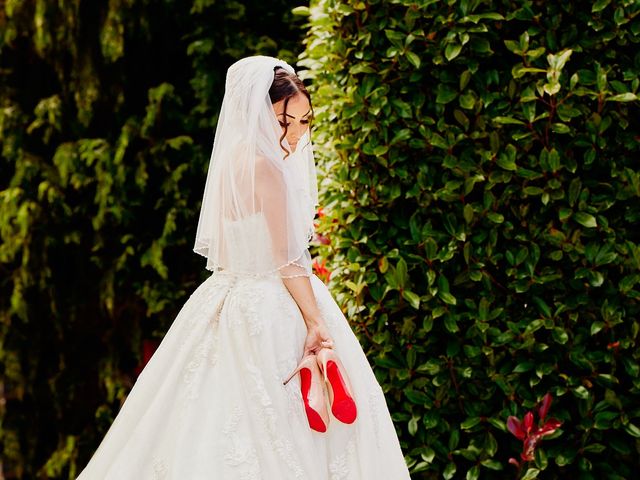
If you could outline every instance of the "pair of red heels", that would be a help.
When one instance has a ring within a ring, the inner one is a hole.
[[[303,357],[296,368],[283,383],[286,385],[296,373],[300,372],[301,380],[301,391],[306,413],[310,428],[319,432],[326,432],[329,421],[329,417],[324,388],[321,381],[321,373],[327,386],[332,415],[338,420],[347,424],[353,423],[357,416],[357,410],[351,386],[343,366],[333,349],[331,342],[321,342],[324,346],[315,354],[310,354]]]

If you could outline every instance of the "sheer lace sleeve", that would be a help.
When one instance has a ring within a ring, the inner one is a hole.
[[[267,225],[271,246],[270,250],[273,257],[273,263],[283,278],[288,278],[302,276],[312,276],[312,263],[310,254],[308,250],[308,237],[307,232],[292,231],[293,225],[300,225],[293,216],[300,208],[292,208],[299,199],[295,199],[295,191],[287,190],[285,178],[286,171],[275,167],[271,162],[259,156],[256,162],[255,177],[255,189],[257,208],[263,215]]]

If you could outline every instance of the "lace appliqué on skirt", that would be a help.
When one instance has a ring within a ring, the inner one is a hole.
[[[264,323],[262,317],[265,313],[261,311],[264,307],[264,289],[250,279],[239,282],[229,293],[229,304],[233,311],[239,311],[242,315],[234,315],[230,320],[230,326],[236,328],[246,325],[249,336],[259,335],[262,331]]]
[[[349,458],[355,451],[355,443],[353,435],[348,442],[345,450],[334,458],[329,465],[329,471],[331,475],[330,480],[349,480],[350,476],[349,462]]]
[[[264,384],[262,376],[262,370],[255,365],[251,360],[244,365],[254,381],[254,388],[251,394],[253,401],[249,403],[253,408],[255,417],[261,419],[263,424],[264,429],[268,435],[267,440],[269,444],[277,453],[293,474],[295,479],[305,479],[304,471],[294,456],[294,446],[291,441],[282,437],[278,428],[277,415],[271,398]]]
[[[182,403],[180,411],[180,421],[182,422],[189,409],[190,401],[198,398],[200,390],[195,379],[204,372],[204,368],[208,362],[209,367],[213,367],[216,362],[218,354],[219,318],[227,296],[226,294],[219,299],[217,304],[213,313],[208,315],[209,321],[202,339],[198,343],[193,353],[184,368],[182,376],[182,382],[184,386],[181,392],[182,399]]]
[[[261,480],[260,470],[257,453],[255,449],[246,438],[241,438],[238,432],[238,426],[243,415],[239,406],[235,406],[223,429],[223,433],[228,440],[228,447],[223,457],[226,464],[231,467],[239,469],[239,480]]]
[[[152,465],[153,471],[153,480],[167,480],[167,467],[165,463],[158,457],[154,456]]]

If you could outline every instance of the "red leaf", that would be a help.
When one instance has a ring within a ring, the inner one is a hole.
[[[530,411],[525,414],[523,424],[524,432],[528,434],[532,429],[534,419],[533,412]]]
[[[540,437],[539,435],[528,436],[524,441],[523,446],[523,451],[521,454],[521,459],[525,461],[533,461],[535,457],[535,450]]]
[[[518,418],[514,416],[509,416],[507,420],[507,428],[516,438],[523,441],[526,435],[522,427],[522,424]]]
[[[554,418],[550,418],[537,432],[539,436],[544,436],[549,435],[555,432],[562,424],[562,422]]]
[[[538,410],[539,416],[542,421],[545,419],[548,413],[550,406],[552,402],[552,395],[548,392],[543,398],[540,406]]]
[[[316,241],[321,244],[325,245],[329,245],[330,244],[330,240],[329,237],[326,236],[321,234],[316,234]]]

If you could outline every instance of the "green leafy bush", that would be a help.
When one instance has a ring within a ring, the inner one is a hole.
[[[308,11],[310,28],[303,62],[313,83],[314,108],[317,114],[316,151],[322,167],[323,213],[320,228],[331,244],[321,247],[333,272],[330,285],[358,333],[383,384],[414,478],[545,478],[618,479],[634,477],[640,453],[640,254],[638,222],[640,218],[640,112],[638,98],[640,63],[640,6],[636,1],[556,2],[361,0],[313,0]],[[506,430],[506,419],[536,407],[548,391],[555,399],[551,412],[563,425],[536,448],[535,459],[517,470],[507,462],[521,452],[521,443]]]

